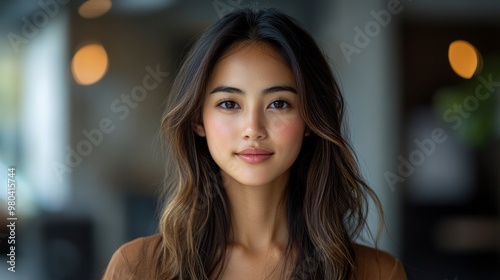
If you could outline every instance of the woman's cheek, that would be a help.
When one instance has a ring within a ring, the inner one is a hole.
[[[277,133],[281,136],[285,138],[289,138],[296,139],[296,135],[303,135],[304,129],[305,129],[305,125],[302,119],[299,115],[291,115],[285,116],[277,115],[271,122],[272,126],[272,130]]]
[[[234,117],[231,121],[231,118],[227,116],[218,116],[215,114],[208,114],[204,120],[204,124],[207,135],[208,141],[215,140],[218,145],[223,143],[230,139],[229,136],[233,133],[234,127]]]

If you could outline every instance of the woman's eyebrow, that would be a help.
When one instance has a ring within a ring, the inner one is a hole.
[[[285,85],[278,85],[263,90],[261,94],[268,94],[276,92],[285,91],[287,91],[295,94],[298,92],[293,87]],[[218,92],[222,92],[240,94],[245,94],[245,92],[241,89],[229,86],[223,86],[225,85],[221,86],[218,86],[213,89],[210,93],[210,94]]]
[[[285,85],[277,85],[279,86],[274,86],[266,89],[262,91],[263,94],[267,94],[276,92],[287,91],[292,93],[297,94],[297,92],[293,87]]]
[[[234,87],[226,86],[222,85],[224,86],[218,86],[213,89],[210,93],[210,94],[218,92],[234,93],[239,94],[244,94],[244,92],[240,89]]]

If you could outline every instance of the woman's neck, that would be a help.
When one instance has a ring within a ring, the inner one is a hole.
[[[226,193],[228,197],[230,210],[232,230],[233,235],[230,241],[230,245],[235,246],[246,251],[255,253],[277,249],[284,251],[288,237],[287,207],[285,197],[285,192],[289,176],[289,174],[286,174],[264,186],[245,186],[230,178],[225,177],[223,173],[223,180]]]

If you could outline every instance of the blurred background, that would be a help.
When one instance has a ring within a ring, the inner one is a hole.
[[[329,57],[348,104],[350,135],[364,175],[381,199],[386,213],[387,226],[379,246],[403,260],[409,279],[500,279],[500,2],[487,0],[417,0],[337,1],[165,0],[95,0],[85,1],[53,0],[25,1],[1,0],[0,5],[0,219],[0,279],[100,279],[113,251],[129,240],[156,232],[158,193],[162,178],[162,165],[157,136],[165,99],[182,59],[196,37],[211,23],[238,7],[274,7],[285,11],[300,21],[315,38]],[[8,271],[10,254],[8,218],[17,217],[15,231],[15,273]],[[10,216],[8,178],[15,179],[15,214]],[[376,226],[376,218],[370,218],[369,225]]]

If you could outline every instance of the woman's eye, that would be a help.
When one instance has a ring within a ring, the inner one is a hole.
[[[290,105],[287,101],[283,100],[274,100],[270,105],[271,108],[280,109],[284,109],[289,107]]]
[[[239,108],[239,107],[237,103],[233,101],[229,101],[225,100],[227,101],[223,101],[219,103],[218,102],[218,106],[222,108],[223,109],[235,109]]]

